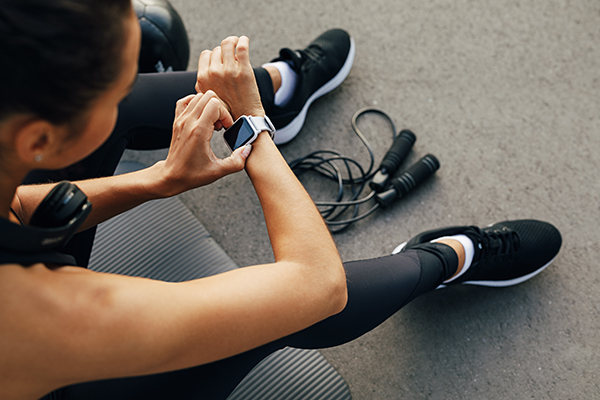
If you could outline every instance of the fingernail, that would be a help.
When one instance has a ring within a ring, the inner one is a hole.
[[[248,157],[252,149],[252,145],[251,144],[247,144],[249,145],[244,146],[241,153],[244,158]]]

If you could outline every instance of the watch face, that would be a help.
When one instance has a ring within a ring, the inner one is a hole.
[[[248,121],[244,118],[240,118],[231,126],[225,131],[223,135],[226,142],[231,151],[233,151],[240,147],[253,142],[257,135],[254,131],[254,129],[250,126]]]

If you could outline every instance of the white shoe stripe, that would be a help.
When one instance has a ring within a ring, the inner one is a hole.
[[[530,279],[541,272],[546,268],[553,262],[556,256],[546,264],[540,268],[526,275],[516,278],[510,280],[500,281],[484,281],[467,281],[460,283],[463,284],[476,285],[480,286],[495,287],[505,287],[509,286],[516,285]]]
[[[491,287],[506,287],[516,285],[521,283],[532,278],[541,272],[545,269],[555,260],[556,256],[546,264],[540,268],[526,275],[516,278],[508,280],[500,281],[487,280],[473,281],[466,281],[459,284],[473,285]],[[392,254],[398,254],[406,246],[407,242],[404,242],[397,247],[393,250]],[[435,289],[439,289],[447,287],[447,285],[442,284]]]
[[[398,246],[392,251],[392,255],[394,255],[400,252],[406,246],[407,242],[404,242]]]

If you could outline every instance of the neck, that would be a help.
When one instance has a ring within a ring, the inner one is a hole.
[[[18,187],[24,179],[28,172],[31,166],[23,164],[16,155],[15,145],[17,132],[31,122],[32,117],[27,115],[17,115],[0,122],[0,217],[11,220],[9,211]]]

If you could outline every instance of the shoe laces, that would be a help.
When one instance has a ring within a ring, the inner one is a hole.
[[[484,260],[491,263],[502,262],[509,262],[514,261],[517,252],[520,246],[520,239],[517,233],[513,230],[506,227],[499,228],[486,230],[477,229],[480,242],[477,245],[481,253],[480,254],[479,260]]]
[[[325,55],[325,54],[321,47],[313,44],[306,48],[302,50],[297,50],[293,51],[289,49],[283,49],[281,56],[291,61],[294,69],[298,71],[306,71],[312,68],[312,66],[321,61]]]

